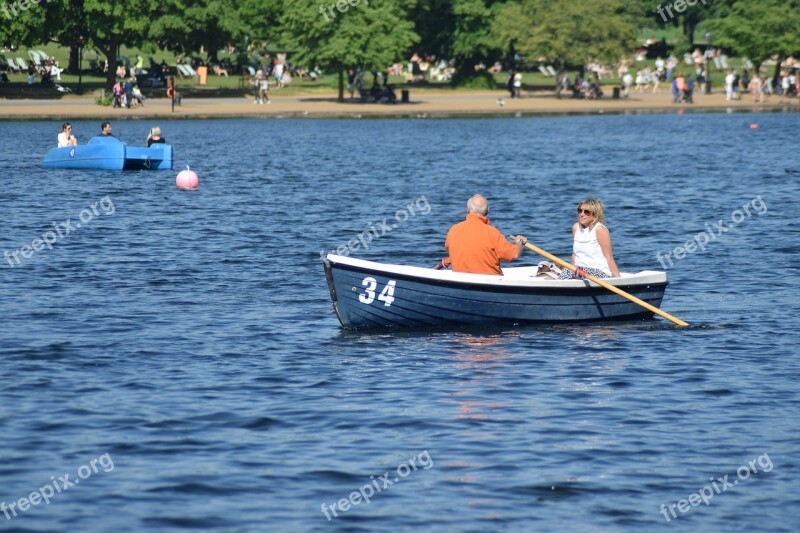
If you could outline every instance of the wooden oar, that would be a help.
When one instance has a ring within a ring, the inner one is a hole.
[[[596,277],[586,273],[585,277],[591,281],[641,306],[650,311],[663,317],[680,326],[689,326],[687,323],[624,291]],[[558,264],[562,267],[575,272],[579,269],[571,264],[527,242],[525,246],[538,254]],[[511,236],[512,241],[516,239],[516,236]]]

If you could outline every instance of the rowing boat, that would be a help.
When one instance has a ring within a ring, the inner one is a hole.
[[[343,328],[402,326],[406,327],[576,322],[648,318],[652,312],[587,280],[556,280],[537,276],[537,266],[503,268],[503,276],[461,273],[420,267],[380,263],[331,254],[323,258],[325,274],[335,312]],[[643,271],[636,273],[622,273],[621,277],[603,280],[656,307],[660,307],[668,281],[665,271]]]

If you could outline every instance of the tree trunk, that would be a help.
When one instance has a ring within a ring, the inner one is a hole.
[[[694,47],[694,34],[696,27],[696,21],[690,20],[687,16],[684,20],[684,35],[687,37],[690,47]]]
[[[78,61],[79,57],[79,48],[77,44],[71,44],[69,50],[69,65],[68,63],[67,71],[71,74],[77,75],[79,67]]]
[[[777,84],[780,80],[780,75],[783,58],[784,57],[780,56],[777,59],[774,73],[773,78],[773,85]]]
[[[565,74],[566,70],[566,66],[564,61],[558,61],[558,68],[556,78],[556,98],[560,99],[562,90],[562,79]]]
[[[105,54],[107,63],[106,84],[106,90],[112,90],[116,80],[116,60],[118,49],[118,43],[116,39],[112,39],[109,43],[108,49],[102,50]]]
[[[338,102],[343,103],[344,101],[344,67],[341,65],[339,65],[338,70]]]

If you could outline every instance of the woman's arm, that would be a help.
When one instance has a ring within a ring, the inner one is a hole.
[[[573,241],[578,228],[578,223],[575,223],[572,228],[573,239]],[[575,266],[575,255],[574,250],[571,256],[571,264]]]
[[[620,273],[614,259],[610,234],[606,227],[598,225],[596,233],[598,242],[601,248],[601,250],[609,266],[613,277],[620,277]]]

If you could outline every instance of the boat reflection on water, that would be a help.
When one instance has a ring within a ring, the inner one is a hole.
[[[454,394],[458,408],[457,419],[468,419],[487,420],[491,418],[492,411],[506,406],[507,402],[496,402],[477,399],[467,399],[471,396],[484,397],[487,391],[509,388],[503,378],[508,376],[507,361],[515,356],[504,347],[508,341],[508,335],[519,337],[520,333],[512,332],[501,336],[483,336],[464,334],[454,336],[452,342],[454,355],[450,359],[456,362],[455,367],[460,375],[457,384],[457,390]]]

